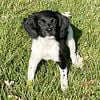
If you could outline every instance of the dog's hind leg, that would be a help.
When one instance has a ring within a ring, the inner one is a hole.
[[[71,27],[72,26],[69,26],[68,33],[67,44],[69,48],[70,52],[70,57],[72,61],[72,63],[76,65],[78,68],[82,68],[83,64],[82,60],[83,62],[83,60],[77,52],[76,54],[76,49],[75,42],[73,36],[73,31]]]

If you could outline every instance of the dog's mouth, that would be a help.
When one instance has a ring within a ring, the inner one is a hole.
[[[56,32],[53,30],[50,32],[46,31],[42,32],[43,37],[50,36],[55,36]]]

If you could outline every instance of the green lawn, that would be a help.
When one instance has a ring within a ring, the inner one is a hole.
[[[24,100],[100,100],[100,1],[98,0],[0,0],[0,100],[17,100],[15,99],[8,99],[9,94],[10,95],[14,95],[23,99]],[[68,75],[69,82],[69,86],[66,92],[64,93],[60,90],[60,86],[59,73],[58,65],[51,61],[45,62],[41,62],[35,75],[35,81],[31,89],[27,91],[25,87],[27,78],[27,75],[28,63],[31,51],[31,40],[27,33],[24,30],[21,25],[23,18],[27,16],[31,13],[37,11],[43,10],[44,9],[49,9],[56,10],[60,12],[70,11],[72,13],[72,17],[71,21],[73,25],[83,32],[81,36],[78,41],[77,46],[78,46],[78,50],[84,59],[84,65],[82,70],[75,68],[72,64]],[[5,80],[14,81],[14,82],[13,86],[8,87],[4,82]]]

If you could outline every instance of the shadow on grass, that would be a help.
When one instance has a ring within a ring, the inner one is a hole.
[[[76,45],[76,52],[78,48],[78,41],[82,34],[82,31],[76,27],[72,24],[71,24],[73,31],[73,33]]]

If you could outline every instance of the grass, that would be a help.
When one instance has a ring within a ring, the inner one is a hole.
[[[0,100],[12,100],[7,97],[10,95],[14,95],[25,100],[100,100],[100,4],[99,0],[1,0],[0,3],[0,57]],[[50,9],[59,11],[60,12],[69,11],[73,14],[71,21],[73,25],[82,31],[82,34],[78,41],[77,46],[78,46],[78,50],[84,59],[84,65],[82,70],[75,68],[71,64],[71,69],[70,69],[68,77],[69,81],[69,86],[66,92],[64,93],[61,92],[60,87],[59,76],[59,72],[58,65],[51,61],[41,63],[35,75],[35,81],[32,86],[32,88],[28,91],[26,91],[25,84],[26,84],[27,76],[27,70],[28,62],[31,50],[31,40],[27,34],[24,30],[21,25],[23,18],[27,16],[31,13],[37,11],[43,10],[44,9]],[[14,82],[13,86],[8,87],[4,82],[5,80],[14,81]],[[17,99],[12,99],[15,100]]]

